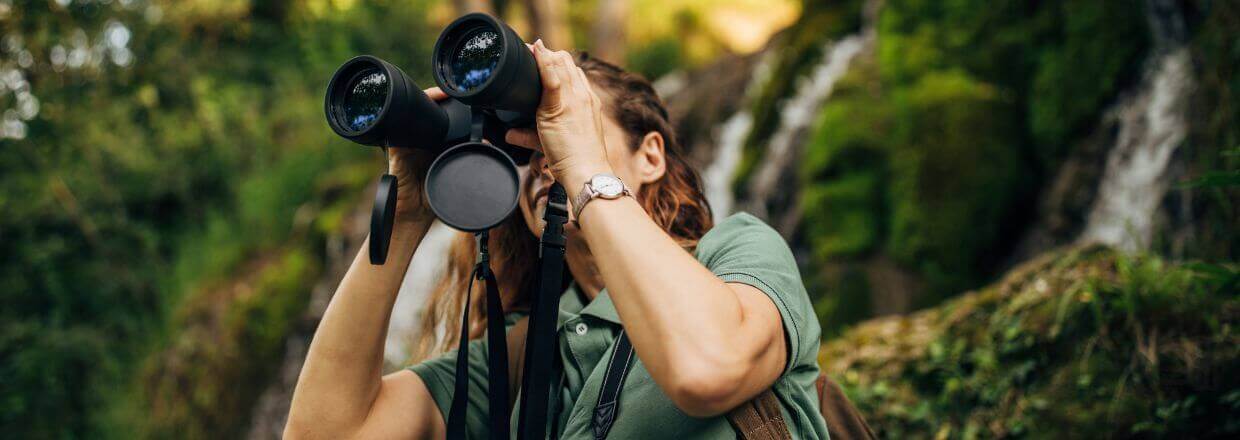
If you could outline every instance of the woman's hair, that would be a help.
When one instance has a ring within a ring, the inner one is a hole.
[[[690,165],[675,135],[666,109],[649,81],[640,75],[628,72],[614,65],[581,53],[577,58],[577,64],[585,73],[602,100],[606,113],[624,129],[631,149],[636,149],[649,132],[658,132],[664,140],[666,172],[659,180],[642,186],[636,198],[653,220],[684,248],[692,249],[703,234],[713,226],[711,211],[703,192],[698,174]],[[433,290],[423,314],[413,353],[413,361],[421,360],[449,350],[460,339],[454,325],[446,326],[447,332],[440,338],[437,332],[444,324],[459,321],[476,257],[476,241],[472,235],[461,233],[453,242],[442,278]],[[537,269],[537,239],[528,229],[522,216],[516,213],[491,231],[490,247],[491,259],[506,312],[526,307],[535,286]],[[471,296],[470,339],[480,337],[485,330],[486,310],[484,292],[477,286]]]

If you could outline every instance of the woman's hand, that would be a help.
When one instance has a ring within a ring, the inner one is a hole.
[[[583,70],[576,65],[573,58],[567,51],[550,51],[540,39],[530,46],[538,64],[543,88],[543,94],[536,115],[536,131],[528,129],[515,129],[508,132],[505,138],[509,143],[541,151],[545,156],[553,176],[572,194],[595,173],[611,173],[603,132],[603,108],[601,100],[593,90]]]
[[[396,217],[397,221],[415,220],[431,218],[433,214],[425,200],[423,187],[428,169],[435,157],[430,151],[410,145],[403,145],[388,149],[389,173],[398,179]],[[423,91],[434,101],[439,101],[449,98],[439,87],[433,87]]]

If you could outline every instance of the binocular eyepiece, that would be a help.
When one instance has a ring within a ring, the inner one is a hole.
[[[426,197],[434,213],[447,225],[469,232],[480,232],[501,223],[516,207],[519,187],[516,165],[529,162],[530,150],[507,144],[503,139],[507,129],[532,126],[542,92],[537,63],[524,41],[507,25],[491,15],[476,13],[459,17],[441,33],[433,49],[432,72],[435,82],[450,98],[438,102],[429,98],[401,69],[381,59],[366,54],[346,61],[331,78],[325,98],[325,113],[329,125],[336,134],[356,143],[371,146],[426,149],[438,154],[425,179]],[[395,179],[382,178],[374,215],[380,215],[382,200],[394,201]],[[389,232],[391,220],[377,221],[372,218],[372,242],[377,237],[375,228],[386,222]]]

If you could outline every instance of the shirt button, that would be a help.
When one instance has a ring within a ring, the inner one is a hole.
[[[578,323],[575,328],[575,331],[577,335],[584,335],[586,334],[588,330],[588,326],[584,323]]]

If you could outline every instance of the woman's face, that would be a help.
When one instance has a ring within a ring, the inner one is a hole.
[[[535,152],[527,167],[523,167],[522,176],[521,195],[519,205],[526,224],[534,235],[540,238],[545,224],[543,215],[547,200],[547,193],[554,180],[541,153]],[[623,128],[606,113],[603,118],[604,143],[609,163],[614,173],[630,188],[634,195],[638,194],[642,183],[639,170],[644,168],[642,163],[649,160],[638,149],[634,149]],[[571,221],[566,225],[566,234],[571,241],[577,230]],[[570,199],[569,215],[572,216],[573,209]]]

